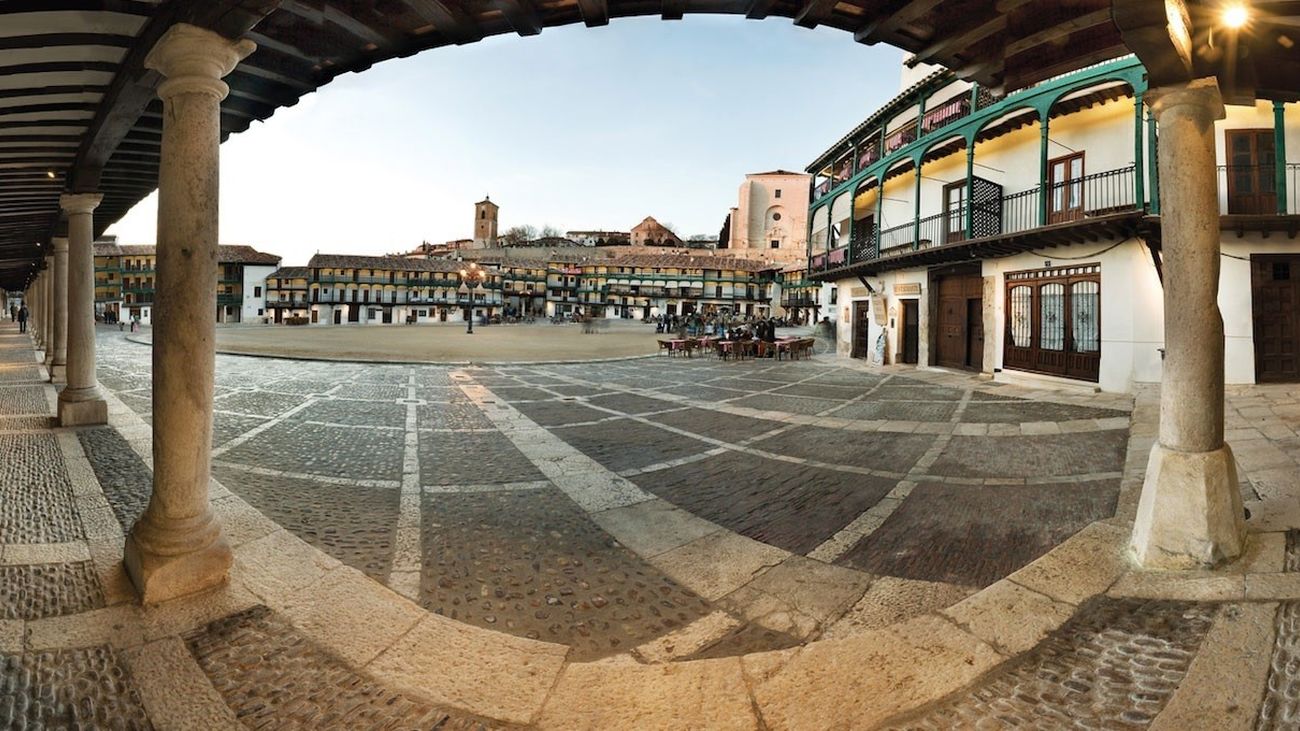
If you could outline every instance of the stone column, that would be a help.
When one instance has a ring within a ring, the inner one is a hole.
[[[67,350],[68,300],[68,239],[63,237],[54,237],[53,241],[53,265],[52,289],[53,295],[52,320],[53,338],[51,363],[50,367],[51,381],[64,381],[66,373]]]
[[[215,352],[214,348],[218,229],[220,103],[229,91],[222,78],[256,47],[249,41],[233,41],[186,23],[170,27],[147,56],[145,65],[165,77],[158,91],[164,105],[158,195],[157,264],[153,328],[153,490],[148,507],[127,538],[124,557],[127,571],[145,603],[156,603],[224,584],[233,557],[209,505]]]
[[[49,371],[53,371],[54,339],[54,257],[51,252],[46,258],[46,269],[43,275],[42,296],[42,341],[44,349],[44,363]]]
[[[26,302],[29,311],[28,332],[35,347],[39,349],[43,346],[41,342],[41,329],[39,323],[40,308],[42,299],[43,272],[38,271],[29,290]]]
[[[107,424],[107,407],[98,386],[96,372],[94,304],[93,227],[93,212],[103,198],[99,193],[64,194],[60,200],[61,207],[68,219],[69,237],[67,276],[67,385],[58,396],[58,416],[60,425],[65,427]]]
[[[1159,439],[1150,456],[1131,543],[1137,558],[1147,568],[1184,569],[1210,566],[1237,558],[1242,553],[1245,529],[1234,456],[1224,441],[1224,328],[1217,302],[1220,273],[1220,237],[1215,150],[1214,120],[1224,118],[1225,111],[1215,79],[1200,79],[1185,85],[1148,90],[1147,99],[1158,122],[1160,139],[1159,167],[1163,246],[1165,359],[1163,363]]]

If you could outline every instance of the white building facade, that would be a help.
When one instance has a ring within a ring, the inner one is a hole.
[[[1085,69],[997,100],[939,70],[922,77],[814,163],[814,199],[810,209],[810,275],[837,287],[838,350],[844,355],[876,361],[981,371],[1001,380],[1071,383],[1120,392],[1160,380],[1163,340],[1161,233],[1155,127],[1141,99],[1146,90],[1144,68],[1129,57]],[[1300,244],[1300,104],[1262,101],[1250,107],[1231,106],[1216,126],[1222,242],[1220,302],[1226,333],[1226,382],[1300,381],[1300,284]]]
[[[806,257],[808,198],[811,175],[777,169],[777,171],[748,174],[739,189],[737,206],[730,211],[728,242],[720,242],[735,256],[760,258],[788,263],[803,261]]]

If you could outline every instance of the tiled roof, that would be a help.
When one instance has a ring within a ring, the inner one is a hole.
[[[250,246],[242,245],[220,245],[218,249],[218,262],[225,264],[237,263],[242,264],[269,265],[278,265],[282,257],[257,251]]]
[[[114,242],[108,241],[106,242],[97,242],[93,244],[93,256],[122,256],[122,248]]]
[[[310,271],[308,267],[281,267],[269,275],[266,279],[305,279],[309,277]]]
[[[308,269],[366,269],[388,271],[415,271],[448,272],[458,271],[464,266],[456,261],[440,259],[415,259],[396,256],[376,256],[317,254],[308,262]]]
[[[260,252],[247,245],[219,245],[218,250],[218,263],[229,264],[235,263],[269,265],[278,265],[282,257],[271,254]],[[125,256],[157,256],[157,247],[153,245],[119,245],[120,255]]]
[[[769,263],[758,260],[735,257],[701,256],[674,254],[627,255],[599,263],[611,266],[658,268],[704,269],[753,272],[776,271],[781,268],[781,264]]]

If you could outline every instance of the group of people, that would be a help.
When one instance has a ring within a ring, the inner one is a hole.
[[[702,314],[697,312],[684,315],[669,314],[655,316],[652,320],[656,327],[655,333],[674,333],[683,338],[705,336],[731,340],[745,340],[752,339],[774,342],[776,329],[785,325],[785,321],[779,318],[749,317],[744,318],[712,314]]]
[[[20,333],[27,333],[27,325],[29,318],[29,312],[24,302],[22,305],[10,304],[10,313],[11,321],[16,321],[19,325],[19,329]]]

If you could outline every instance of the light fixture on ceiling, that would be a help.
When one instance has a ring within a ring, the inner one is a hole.
[[[55,172],[51,170],[52,171],[47,171],[47,177],[50,179],[54,179],[56,178],[56,174]]]
[[[1221,22],[1223,26],[1229,29],[1236,30],[1245,26],[1250,21],[1250,10],[1244,3],[1231,3],[1224,7],[1221,14]]]

